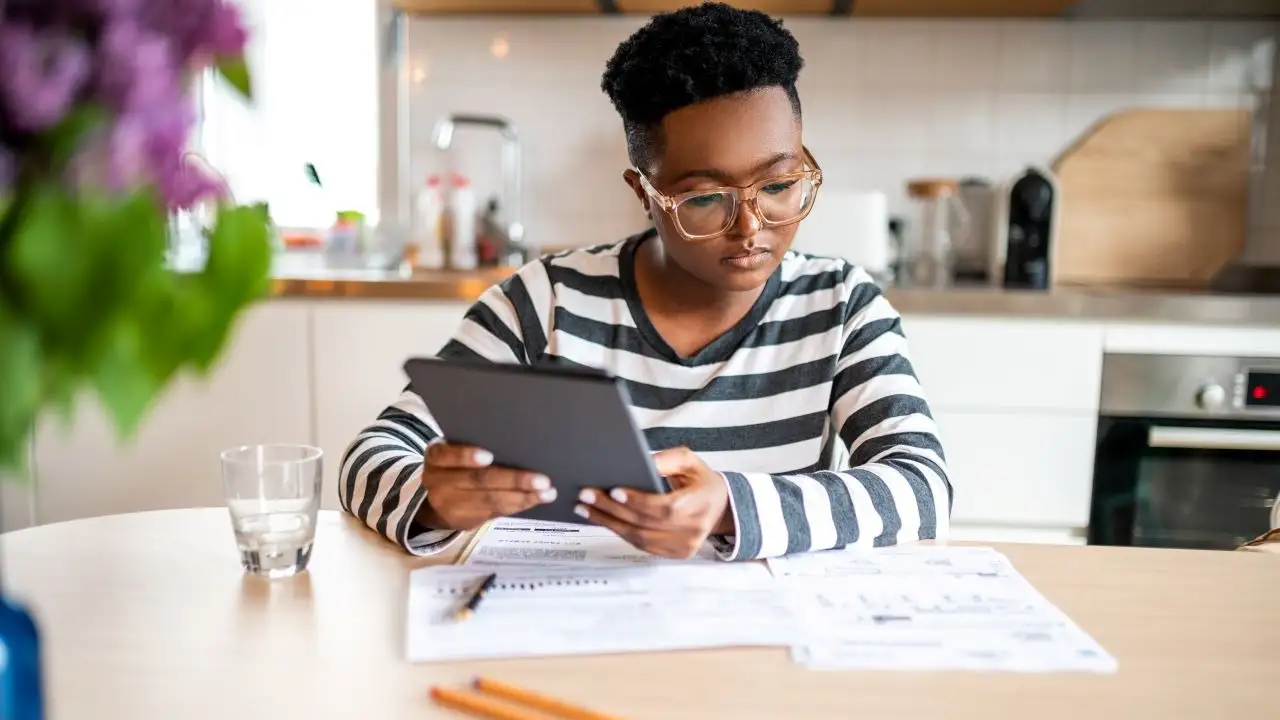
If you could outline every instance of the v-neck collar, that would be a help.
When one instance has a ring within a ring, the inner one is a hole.
[[[636,275],[636,254],[640,246],[647,240],[656,239],[657,231],[652,228],[626,240],[619,254],[619,273],[624,292],[625,299],[639,333],[648,344],[665,359],[672,363],[687,366],[714,364],[728,359],[742,342],[761,322],[778,293],[781,285],[781,267],[777,268],[769,277],[761,293],[747,314],[731,328],[691,356],[683,357],[667,343],[652,323],[641,302]]]

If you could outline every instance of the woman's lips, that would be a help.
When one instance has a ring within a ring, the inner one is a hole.
[[[750,251],[723,258],[722,262],[736,268],[740,269],[749,270],[757,268],[769,261],[771,254],[767,248],[758,248]]]

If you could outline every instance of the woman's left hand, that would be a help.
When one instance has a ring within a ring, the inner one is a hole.
[[[724,478],[688,448],[678,447],[655,453],[654,459],[658,473],[667,479],[673,490],[666,494],[648,493],[628,488],[615,488],[607,493],[600,489],[585,489],[580,493],[576,513],[613,531],[633,546],[655,555],[686,560],[694,556],[710,534],[732,534],[734,530],[732,513],[729,508],[729,490]]]

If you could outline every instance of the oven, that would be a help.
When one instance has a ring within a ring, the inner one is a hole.
[[[1089,544],[1232,550],[1280,523],[1280,358],[1214,357],[1110,354],[1104,358],[1088,540]]]

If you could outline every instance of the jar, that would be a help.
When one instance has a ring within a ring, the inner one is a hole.
[[[905,237],[902,263],[905,285],[938,288],[949,286],[955,277],[956,246],[963,242],[969,230],[969,216],[958,194],[959,184],[953,179],[930,178],[910,181],[907,186],[908,195],[913,202],[914,230]]]

